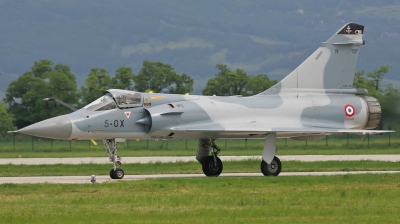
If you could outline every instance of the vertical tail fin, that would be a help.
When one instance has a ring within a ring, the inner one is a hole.
[[[364,28],[364,26],[353,23],[348,23],[340,29],[330,38],[326,42],[322,42],[320,47],[300,65],[280,82],[273,87],[260,94],[276,93],[286,89],[352,89],[360,45],[364,45],[364,40],[362,39]]]

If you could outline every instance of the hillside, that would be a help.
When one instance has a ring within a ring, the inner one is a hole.
[[[205,84],[207,78],[213,77],[216,72],[214,67],[218,63],[226,64],[231,68],[242,68],[250,74],[266,73],[273,79],[280,80],[293,69],[346,22],[355,22],[365,25],[365,39],[367,44],[362,47],[357,68],[369,71],[383,64],[388,64],[394,66],[386,78],[390,80],[400,80],[399,72],[400,68],[398,61],[400,54],[400,2],[393,0],[382,2],[368,0],[362,1],[332,1],[300,0],[293,3],[261,0],[247,1],[213,1],[177,0],[163,1],[159,0],[145,1],[84,1],[72,0],[57,2],[50,2],[45,0],[31,1],[0,1],[0,47],[2,54],[0,54],[0,83],[1,91],[5,91],[9,82],[29,69],[35,61],[46,58],[55,62],[69,65],[81,84],[92,67],[100,67],[108,69],[111,75],[119,66],[131,65],[136,73],[140,69],[143,60],[160,61],[171,64],[178,73],[185,73],[195,78],[195,93],[200,93]]]

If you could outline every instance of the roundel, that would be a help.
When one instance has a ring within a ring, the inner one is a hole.
[[[350,105],[352,104],[347,104],[344,109],[345,113],[347,117],[352,117],[355,113],[356,112],[354,106]]]

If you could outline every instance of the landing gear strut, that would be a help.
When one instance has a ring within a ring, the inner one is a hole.
[[[109,139],[107,140],[103,140],[103,143],[108,154],[109,159],[114,165],[113,169],[110,170],[110,177],[113,179],[122,179],[124,176],[124,171],[118,167],[122,166],[121,159],[121,157],[117,156],[117,141],[116,143],[115,139]],[[109,147],[110,142],[112,146],[112,152],[110,149],[110,145]]]
[[[220,175],[223,169],[223,165],[222,162],[218,156],[216,155],[220,153],[220,148],[215,144],[214,139],[210,139],[209,144],[204,144],[203,147],[211,147],[211,156],[208,156],[202,159],[202,163],[201,161],[203,173],[207,176],[212,177],[210,176],[215,176],[215,177]]]

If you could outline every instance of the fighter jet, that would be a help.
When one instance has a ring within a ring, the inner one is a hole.
[[[364,26],[350,22],[341,28],[294,70],[276,85],[256,95],[248,97],[236,96],[210,96],[146,93],[124,90],[112,89],[105,91],[103,96],[83,108],[69,114],[48,119],[23,128],[15,132],[46,138],[70,140],[102,140],[113,167],[110,171],[110,177],[114,179],[124,178],[124,172],[121,168],[121,159],[117,154],[117,143],[130,139],[151,140],[169,140],[198,139],[196,158],[201,165],[205,176],[219,176],[223,169],[223,164],[218,155],[221,151],[214,140],[219,139],[265,139],[262,155],[261,172],[266,176],[278,176],[282,168],[280,160],[276,156],[276,138],[288,138],[298,140],[310,140],[322,138],[328,135],[346,133],[377,133],[388,132],[383,130],[372,130],[379,124],[381,116],[381,106],[375,97],[367,96],[366,89],[354,89],[353,82],[360,46],[365,44],[363,38]]]

